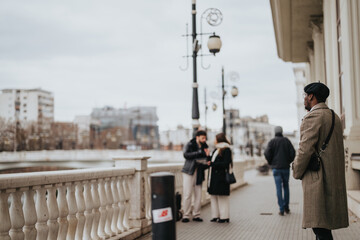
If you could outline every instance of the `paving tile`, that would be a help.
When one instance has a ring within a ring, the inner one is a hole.
[[[178,222],[176,226],[177,236],[177,240],[186,240],[197,239],[195,240],[228,239],[261,240],[313,240],[315,237],[311,229],[301,229],[302,215],[302,195],[301,182],[292,178],[290,180],[290,204],[291,214],[283,216],[278,216],[278,211],[274,181],[272,175],[264,176],[259,176],[255,170],[246,171],[245,177],[248,183],[248,185],[232,192],[230,198],[230,223],[212,223],[210,214],[210,205],[203,207],[201,216],[205,221],[201,223],[195,222],[184,223]],[[360,239],[360,221],[354,215],[350,214],[350,227],[348,228],[333,231],[334,240],[351,240]],[[151,233],[138,239],[145,240],[152,239]]]

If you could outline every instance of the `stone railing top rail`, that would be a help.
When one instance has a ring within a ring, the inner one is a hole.
[[[25,187],[34,186],[54,184],[68,182],[88,181],[94,179],[115,177],[127,175],[132,175],[135,173],[135,169],[131,168],[130,169],[116,168],[101,168],[97,169],[87,169],[73,170],[51,171],[38,172],[26,173],[4,174],[0,174],[0,190],[13,189]]]
[[[151,158],[150,156],[145,156],[141,157],[137,156],[130,156],[128,157],[113,157],[113,160],[147,160]]]
[[[100,161],[103,162],[112,162],[115,160],[109,159],[100,159],[102,160],[96,159],[89,159],[83,160],[85,159],[74,160],[70,159],[66,160],[61,160],[43,159],[42,160],[36,159],[30,159],[26,160],[0,160],[0,164],[6,164],[10,165],[16,163],[50,163],[48,162],[57,163],[65,163],[78,161],[76,162],[82,162],[87,163],[85,162],[91,163],[95,163]]]
[[[177,164],[156,164],[149,166],[147,171],[149,172],[160,171],[173,170],[177,170],[182,168],[184,164],[180,163],[175,163]]]

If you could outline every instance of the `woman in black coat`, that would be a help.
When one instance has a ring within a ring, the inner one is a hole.
[[[229,141],[226,138],[225,134],[220,133],[216,135],[215,144],[216,148],[213,152],[209,160],[208,164],[210,167],[209,171],[208,184],[208,192],[211,196],[211,212],[212,218],[211,222],[218,222],[220,223],[229,222],[229,206],[230,184],[226,180],[226,171],[229,171],[229,168],[232,163],[232,154]]]

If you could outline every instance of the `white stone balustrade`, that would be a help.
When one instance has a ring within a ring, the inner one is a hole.
[[[0,174],[0,240],[17,239],[43,240],[60,239],[69,240],[96,239],[133,239],[151,230],[151,203],[150,174],[165,171],[173,173],[175,177],[175,191],[182,193],[182,185],[183,179],[181,170],[184,164],[164,164],[147,168],[147,161],[149,157],[131,158],[114,158],[116,166],[112,168],[59,171],[13,174]],[[254,164],[252,160],[243,162],[234,162],[234,173],[237,180],[236,184],[231,185],[231,190],[244,184],[244,172],[249,166]],[[208,204],[209,200],[206,184],[203,184],[202,205]]]
[[[0,240],[7,239],[37,239],[41,240],[52,239],[103,239],[117,235],[126,234],[126,231],[130,232],[129,215],[124,213],[130,210],[130,199],[129,182],[135,174],[135,169],[106,168],[104,169],[91,169],[45,172],[13,174],[6,174],[0,175]]]

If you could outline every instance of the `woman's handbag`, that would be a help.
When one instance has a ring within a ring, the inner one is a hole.
[[[233,184],[236,183],[236,179],[232,170],[232,166],[230,164],[229,169],[230,170],[226,170],[226,177],[225,175],[226,180],[229,184]]]
[[[322,160],[321,158],[321,154],[326,151],[325,150],[328,144],[332,134],[334,128],[335,116],[334,112],[335,111],[331,110],[332,114],[332,123],[330,131],[326,139],[321,148],[319,153],[316,152],[311,155],[309,163],[307,167],[307,170],[311,171],[315,171],[315,172],[320,170],[320,165]]]

